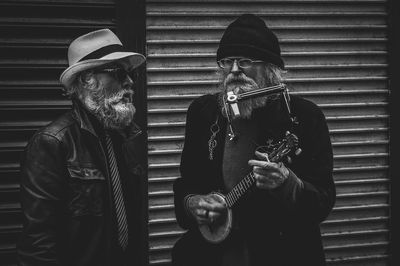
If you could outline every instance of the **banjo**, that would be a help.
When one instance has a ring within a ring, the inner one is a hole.
[[[206,241],[213,243],[220,243],[228,237],[232,228],[233,219],[232,208],[241,198],[256,182],[253,172],[249,172],[240,182],[238,182],[228,194],[224,195],[218,192],[212,192],[211,194],[218,198],[220,201],[225,203],[227,207],[226,215],[211,224],[203,224],[199,226],[200,232]],[[296,155],[300,154],[301,150],[298,146],[298,137],[288,131],[283,139],[276,144],[268,146],[269,150],[267,152],[270,162],[280,162],[294,149]]]

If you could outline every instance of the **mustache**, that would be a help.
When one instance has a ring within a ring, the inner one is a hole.
[[[248,77],[244,74],[242,73],[236,74],[230,73],[225,78],[223,83],[225,88],[228,89],[228,87],[233,86],[239,89],[238,93],[240,93],[249,90],[244,88],[246,87],[253,87],[255,90],[258,86],[257,83],[252,79]]]
[[[250,81],[251,79],[247,77],[247,76],[242,73],[236,74],[231,73],[227,75],[224,81],[225,85],[229,85],[231,83],[246,83]]]
[[[108,105],[111,105],[116,104],[125,98],[128,98],[130,101],[131,103],[133,95],[133,91],[128,89],[124,89],[114,93],[105,99],[105,103]]]

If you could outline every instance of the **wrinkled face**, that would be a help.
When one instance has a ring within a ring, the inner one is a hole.
[[[88,110],[96,116],[103,124],[105,128],[114,129],[122,129],[127,126],[132,122],[135,112],[135,108],[132,102],[134,93],[132,88],[133,84],[133,80],[128,74],[124,67],[116,65],[111,65],[91,71],[82,76],[83,82],[86,86],[81,91],[78,96]]]
[[[225,58],[218,62],[222,72],[222,85],[224,94],[230,91],[236,94],[250,91],[270,86],[267,77],[268,73],[266,63],[262,61],[251,60],[247,58],[237,57],[228,57],[230,58]],[[247,119],[251,118],[252,111],[256,108],[262,107],[266,103],[267,95],[262,97],[257,97],[244,100],[239,102],[240,117]]]

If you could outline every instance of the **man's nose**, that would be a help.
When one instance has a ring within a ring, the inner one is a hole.
[[[132,79],[129,75],[126,75],[126,76],[122,84],[123,86],[123,88],[130,88],[132,87],[134,83]]]
[[[237,59],[234,59],[233,63],[232,64],[231,71],[229,72],[233,73],[237,73],[241,71],[240,67],[239,67]]]

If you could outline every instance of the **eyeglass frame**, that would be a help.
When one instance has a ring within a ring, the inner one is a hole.
[[[247,69],[253,66],[254,62],[255,63],[265,62],[261,60],[253,60],[249,58],[232,58],[226,57],[228,58],[223,58],[217,61],[218,66],[223,69],[227,69],[232,68],[232,67],[236,60],[237,64],[237,66],[243,69]],[[221,61],[224,60],[230,60],[231,62],[228,67],[224,67],[221,65]],[[240,62],[244,60],[248,60],[250,63],[250,65],[248,66],[241,66]]]
[[[138,77],[138,75],[137,71],[133,70],[131,70],[129,71],[122,67],[111,67],[107,68],[102,68],[93,70],[93,73],[105,73],[109,74],[115,79],[122,82],[126,80],[127,76],[131,79],[133,83],[135,83]]]

